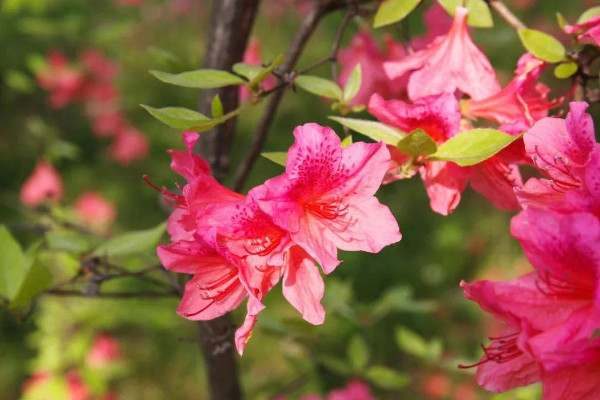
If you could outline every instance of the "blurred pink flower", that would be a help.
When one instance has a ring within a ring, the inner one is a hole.
[[[51,164],[41,158],[37,163],[34,170],[24,183],[20,192],[20,198],[22,203],[28,207],[34,207],[47,201],[55,203],[61,201],[63,197],[63,183],[61,177]]]
[[[129,6],[137,6],[141,5],[144,1],[145,0],[116,0],[116,1],[118,5]]]
[[[348,382],[344,388],[332,390],[328,395],[327,400],[374,400],[369,388],[366,384],[357,380],[353,380]]]
[[[108,149],[110,157],[123,165],[128,165],[134,161],[142,159],[146,157],[149,151],[149,143],[146,137],[141,133],[133,128],[127,127],[118,132],[112,146]]]
[[[434,1],[424,14],[423,18],[426,29],[426,33],[421,36],[411,38],[410,43],[411,48],[415,50],[421,50],[425,48],[434,40],[439,36],[444,35],[452,27],[452,19],[440,4],[436,1]]]
[[[72,370],[65,375],[66,391],[67,396],[65,400],[93,400],[92,393],[83,381],[79,372]],[[22,389],[23,394],[26,395],[33,392],[39,394],[46,392],[44,386],[50,383],[52,375],[49,371],[40,371],[42,372],[37,372],[23,384]]]
[[[247,64],[258,66],[264,65],[261,54],[261,45],[259,39],[253,36],[250,40],[246,48],[243,58],[243,62]],[[274,87],[275,83],[273,76],[268,76],[262,83],[263,89],[268,90]],[[241,100],[246,100],[250,98],[250,93],[245,86],[240,86],[239,91],[239,95]]]
[[[348,48],[339,50],[339,60],[341,67],[338,83],[344,88],[353,70],[357,64],[361,64],[362,79],[361,86],[357,94],[350,103],[349,105],[366,104],[372,94],[377,93],[385,98],[396,97],[401,97],[406,87],[406,78],[392,80],[388,78],[383,69],[383,63],[387,61],[399,60],[406,56],[406,52],[405,47],[398,43],[390,36],[385,36],[386,48],[386,53],[382,52],[374,38],[366,31],[362,31],[355,35]]]
[[[86,357],[86,362],[88,366],[95,368],[101,368],[121,359],[122,355],[121,348],[118,341],[113,337],[107,334],[100,334],[95,337],[91,347]]]
[[[288,153],[285,173],[264,183],[264,189],[255,197],[261,209],[272,218],[274,223],[290,233],[292,240],[307,251],[322,267],[325,273],[331,273],[340,262],[337,258],[337,248],[351,252],[359,250],[377,253],[385,246],[399,241],[401,237],[397,223],[389,209],[378,201],[374,195],[381,183],[390,163],[390,155],[383,142],[372,144],[358,142],[342,149],[340,139],[331,128],[311,123],[297,127],[294,131],[295,141]]]
[[[36,79],[40,87],[50,92],[50,96],[48,100],[51,107],[57,109],[62,108],[71,103],[79,100],[82,94],[85,80],[84,76],[80,70],[70,66],[68,61],[64,55],[57,51],[52,51],[47,58],[47,67],[36,74]]]
[[[424,394],[430,398],[435,399],[441,399],[446,398],[450,394],[451,382],[447,376],[440,372],[438,372],[427,376],[421,383],[421,389]]]
[[[595,42],[596,46],[600,46],[600,14],[583,23],[575,25],[568,25],[564,27],[564,32],[571,34],[577,34],[578,39],[591,38]]]
[[[399,61],[384,63],[383,67],[389,78],[396,79],[410,73],[408,85],[408,95],[412,100],[442,93],[454,93],[457,89],[475,99],[480,99],[488,97],[500,90],[494,70],[488,59],[475,45],[472,41],[467,26],[467,8],[457,7],[453,23],[447,34],[437,38],[424,49],[416,52]]]
[[[520,122],[530,127],[535,122],[542,118],[547,116],[550,109],[560,106],[562,100],[551,101],[547,99],[550,90],[546,85],[537,82],[543,70],[548,65],[529,53],[525,53],[519,60],[517,69],[515,71],[515,77],[505,88],[489,97],[479,100],[468,100],[461,105],[461,112],[468,117],[480,117],[492,120],[501,124],[516,123]]]
[[[106,137],[111,137],[115,135],[126,127],[126,121],[125,117],[121,111],[116,110],[114,111],[103,111],[92,117],[92,125],[94,134],[99,138]]]
[[[84,192],[75,202],[75,211],[80,220],[85,224],[95,229],[102,231],[109,229],[116,217],[116,208],[113,203],[107,200],[98,192]]]

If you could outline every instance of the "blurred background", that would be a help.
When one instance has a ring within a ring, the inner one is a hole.
[[[152,77],[147,70],[179,72],[197,68],[202,64],[212,0],[4,0],[0,2],[0,219],[24,247],[41,235],[32,226],[40,214],[22,204],[21,187],[42,158],[52,164],[64,181],[64,193],[59,212],[86,220],[86,204],[102,204],[105,217],[95,228],[104,235],[153,227],[167,219],[168,209],[141,178],[148,173],[154,182],[172,188],[180,178],[170,171],[167,149],[181,149],[180,133],[155,121],[139,105],[196,107],[198,91],[165,85]],[[456,212],[446,218],[433,213],[419,178],[383,186],[377,196],[394,211],[404,239],[378,254],[342,253],[343,264],[326,281],[326,324],[319,326],[307,325],[276,290],[267,297],[267,312],[263,312],[243,357],[239,359],[242,386],[248,399],[297,398],[307,394],[325,395],[352,382],[362,381],[375,399],[536,399],[541,396],[537,386],[495,396],[476,388],[473,369],[459,370],[455,366],[477,362],[480,344],[495,326],[476,306],[464,300],[458,285],[461,279],[511,279],[530,269],[508,229],[511,214],[498,210],[468,188]],[[0,399],[206,399],[207,388],[195,325],[176,315],[177,299],[90,299],[44,296],[24,310],[0,309]],[[307,1],[263,0],[252,36],[258,40],[265,63],[286,51],[307,7]],[[287,92],[264,151],[285,151],[292,142],[294,126],[313,121],[341,131],[340,126],[327,119],[330,107],[306,92]],[[509,81],[522,48],[514,31],[494,15],[495,27],[473,30],[474,37],[493,63],[503,84]],[[530,26],[561,37],[554,13],[559,12],[572,21],[595,0],[506,0]],[[329,15],[309,44],[298,67],[306,66],[328,54],[343,16],[342,12]],[[261,111],[260,105],[238,119],[232,163],[234,167],[247,149]],[[78,261],[70,243],[55,246],[44,259],[54,273],[74,268]],[[282,167],[262,158],[251,173],[246,189],[282,172]],[[422,10],[409,16],[410,35],[423,34]],[[343,48],[366,23],[354,20],[343,38]],[[131,269],[157,260],[150,254],[127,260]],[[543,80],[559,93],[567,92],[548,72]],[[139,283],[125,279],[111,284],[118,288],[136,288]],[[241,323],[246,307],[233,312],[235,320]],[[86,79],[86,93],[71,90]],[[329,77],[328,65],[313,74]]]

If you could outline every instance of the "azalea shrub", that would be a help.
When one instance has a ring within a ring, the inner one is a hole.
[[[113,0],[101,3],[72,0],[7,0],[1,4],[0,117],[5,133],[0,144],[2,199],[0,234],[0,335],[7,350],[0,368],[0,391],[11,398],[101,400],[128,398],[295,399],[359,400],[411,398],[468,400],[481,399],[600,399],[600,322],[597,287],[600,276],[600,156],[594,127],[600,101],[600,7],[588,1],[456,0],[309,0],[263,1]]]

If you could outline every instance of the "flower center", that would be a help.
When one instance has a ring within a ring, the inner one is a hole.
[[[331,200],[325,201],[319,201],[309,202],[305,204],[305,208],[310,212],[315,215],[322,218],[332,220],[340,216],[344,216],[348,214],[349,210],[349,204],[346,202],[344,202],[343,196],[339,195]]]
[[[244,249],[251,255],[265,256],[271,253],[281,242],[284,236],[283,232],[277,231],[258,238],[248,239],[244,245]]]
[[[175,194],[171,192],[165,187],[160,188],[151,182],[147,174],[142,177],[146,183],[146,184],[163,195],[163,199],[170,205],[175,208],[186,208],[187,206],[184,196]],[[177,188],[181,190],[180,184],[176,184]]]
[[[536,281],[536,286],[538,290],[547,297],[559,297],[563,299],[580,300],[590,299],[593,297],[595,288],[592,284],[579,280],[571,279],[568,277],[560,277],[546,270],[544,271],[539,271]]]
[[[198,311],[191,313],[186,313],[183,315],[187,318],[195,316],[201,313],[217,302],[222,300],[236,289],[239,283],[237,269],[232,268],[229,272],[212,281],[202,284],[198,283],[196,286],[200,292],[200,298],[204,300],[211,300],[210,302]],[[225,285],[229,283],[226,287]]]
[[[520,331],[503,336],[497,337],[488,337],[492,342],[489,346],[485,347],[482,343],[481,347],[484,352],[484,357],[477,363],[469,365],[459,365],[458,368],[465,369],[477,367],[491,361],[498,363],[504,363],[517,358],[524,353],[517,347],[517,341]]]

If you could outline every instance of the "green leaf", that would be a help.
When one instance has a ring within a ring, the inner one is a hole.
[[[218,94],[213,98],[211,106],[211,110],[213,118],[219,118],[223,116],[223,105]]]
[[[11,302],[11,308],[16,308],[25,306],[37,295],[52,284],[52,276],[48,268],[36,258],[26,272],[24,279],[19,288],[19,289]]]
[[[30,93],[34,90],[36,86],[31,78],[26,74],[20,71],[14,70],[8,70],[5,74],[5,82],[8,87],[13,90],[22,93]]]
[[[286,165],[287,152],[264,152],[260,154],[269,160],[285,167]]]
[[[369,350],[367,345],[363,339],[358,335],[353,337],[348,346],[347,353],[348,358],[351,364],[355,371],[360,371],[367,367],[369,356]]]
[[[381,388],[391,390],[396,389],[400,389],[406,386],[410,383],[410,379],[407,375],[384,366],[372,366],[366,373],[366,378],[375,385]]]
[[[374,19],[374,27],[376,28],[397,22],[405,18],[410,12],[414,10],[421,0],[384,0],[380,5]]]
[[[427,313],[436,310],[437,306],[436,301],[426,300],[417,300],[413,298],[413,292],[411,288],[406,286],[396,286],[387,290],[371,308],[372,312],[375,317],[381,317],[393,311],[398,311],[412,313]]]
[[[556,63],[565,59],[565,48],[557,39],[543,32],[531,29],[522,29],[518,31],[522,43],[527,50],[540,59],[552,63]]]
[[[344,148],[350,146],[353,142],[352,136],[351,135],[347,135],[341,142],[341,147]]]
[[[556,14],[557,22],[560,28],[563,29],[568,23],[564,17],[560,12],[557,12]]]
[[[374,121],[331,116],[329,118],[343,125],[376,141],[382,141],[387,144],[395,146],[406,136],[406,133],[387,125]]]
[[[119,256],[125,256],[145,253],[155,248],[165,231],[167,223],[163,223],[151,229],[126,233],[122,235],[114,237],[97,247],[91,255],[97,257],[106,256],[110,257]]]
[[[45,238],[48,249],[55,251],[63,251],[71,253],[82,253],[90,249],[90,244],[83,236],[75,232],[69,231],[51,231],[46,233]]]
[[[245,81],[239,77],[226,71],[210,69],[199,69],[201,70],[190,71],[177,74],[173,74],[159,71],[150,71],[150,73],[163,82],[179,86],[191,88],[206,89],[218,88],[220,87],[245,84]]]
[[[21,283],[25,277],[26,269],[26,261],[25,256],[21,247],[4,225],[0,225],[0,294],[9,300],[14,298],[18,291]]]
[[[285,58],[284,55],[279,55],[270,65],[260,70],[255,77],[252,78],[249,84],[251,86],[256,86],[270,75],[275,68],[283,62]]]
[[[233,65],[232,69],[235,73],[244,77],[249,81],[255,78],[259,74],[262,69],[262,66],[253,65],[245,63],[237,63]]]
[[[466,7],[468,10],[467,22],[469,26],[484,28],[493,27],[493,21],[490,9],[486,2],[483,0],[466,0]]]
[[[354,68],[351,73],[347,82],[344,88],[342,96],[342,101],[345,103],[349,103],[356,95],[360,89],[362,80],[362,70],[359,62]]]
[[[342,376],[350,376],[353,372],[351,368],[346,360],[342,360],[334,357],[328,356],[322,356],[319,360],[326,368]]]
[[[398,142],[397,147],[400,152],[415,157],[423,155],[429,155],[435,153],[437,150],[437,145],[429,135],[423,129],[417,129]]]
[[[460,6],[464,6],[464,0],[438,0],[438,3],[452,16],[454,16],[456,8]]]
[[[485,160],[491,157],[522,136],[519,135],[514,136],[506,134],[502,132],[490,129],[474,129],[459,134],[453,137],[438,147],[437,152],[431,155],[430,159],[447,161],[451,161],[461,166],[468,166],[476,164]]]
[[[433,340],[429,342],[416,333],[404,327],[399,327],[396,331],[395,339],[398,345],[403,351],[407,353],[429,362],[434,362],[440,359],[442,355],[442,343],[438,340]]]
[[[555,77],[559,79],[565,79],[571,76],[577,72],[578,68],[577,64],[574,62],[567,62],[558,65],[555,67],[554,72]]]
[[[146,105],[141,105],[145,110],[157,119],[167,125],[176,129],[180,129],[185,130],[193,126],[199,125],[206,122],[211,121],[211,120],[202,114],[190,109],[179,107],[154,108]]]
[[[599,15],[600,15],[600,6],[596,6],[591,8],[590,8],[581,14],[577,21],[577,24],[581,24],[587,22],[593,18]]]
[[[297,77],[294,81],[294,83],[301,88],[307,91],[316,95],[325,97],[331,99],[337,100],[341,100],[342,96],[342,92],[339,86],[335,82],[315,76],[304,75]]]

